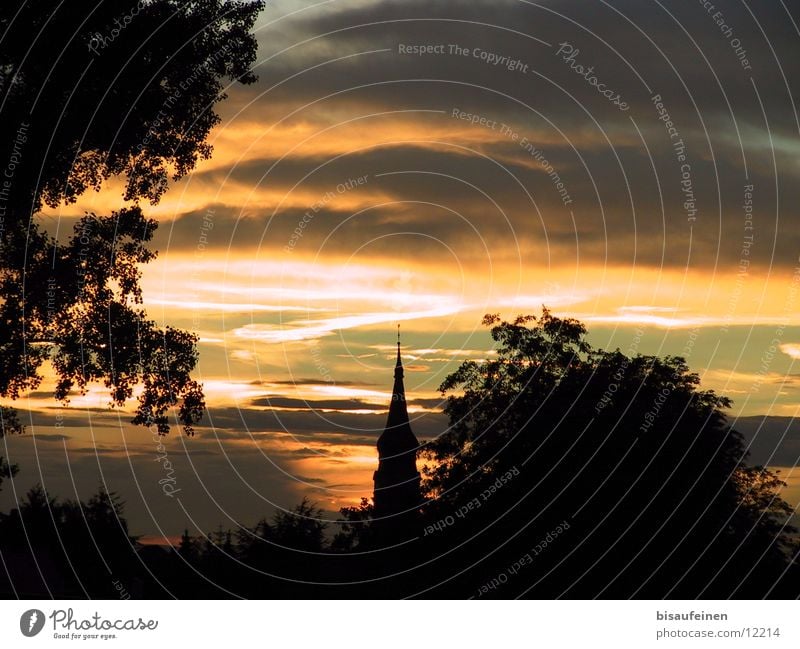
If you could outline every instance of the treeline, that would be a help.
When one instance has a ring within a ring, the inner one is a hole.
[[[292,512],[279,512],[250,528],[184,536],[175,549],[139,545],[128,533],[118,499],[102,491],[87,503],[57,503],[35,488],[17,510],[0,518],[0,549],[25,557],[28,574],[40,571],[43,557],[60,567],[60,583],[70,596],[119,596],[119,584],[133,597],[368,598],[430,597],[472,598],[797,598],[800,592],[797,531],[789,524],[794,509],[779,497],[783,483],[774,471],[748,464],[743,438],[728,425],[724,412],[731,402],[701,386],[682,358],[644,356],[592,349],[580,321],[556,318],[545,309],[540,317],[526,316],[509,323],[487,316],[497,351],[487,362],[466,362],[442,384],[450,424],[446,432],[420,450],[424,499],[404,537],[387,536],[369,501],[342,510],[341,520],[326,523],[314,504],[304,500]]]

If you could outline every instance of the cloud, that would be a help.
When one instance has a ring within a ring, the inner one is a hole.
[[[242,339],[268,343],[275,343],[311,340],[330,335],[340,330],[366,326],[450,315],[457,313],[461,307],[444,305],[419,311],[370,313],[348,315],[332,318],[313,321],[292,321],[283,326],[264,324],[249,324],[234,330],[233,334]]]
[[[750,455],[748,459],[749,463],[755,465],[794,467],[800,462],[800,426],[792,417],[770,417],[760,416],[739,418],[732,422],[733,427],[744,435]]]
[[[262,406],[279,409],[280,408],[299,409],[306,410],[310,409],[317,410],[337,410],[341,411],[354,410],[360,410],[372,408],[388,410],[388,403],[384,404],[378,403],[369,403],[362,400],[312,400],[298,399],[279,396],[270,396],[262,399],[257,399],[251,402],[251,406]]]
[[[397,252],[399,239],[387,237],[402,226],[420,235],[413,245],[418,259],[441,259],[443,242],[462,259],[479,259],[486,243],[495,263],[519,244],[519,255],[544,267],[585,263],[703,268],[734,274],[742,255],[744,186],[752,185],[757,222],[756,242],[748,252],[752,270],[793,266],[800,241],[796,109],[791,79],[800,77],[793,17],[782,2],[747,5],[731,0],[714,3],[733,33],[727,37],[701,3],[667,2],[654,6],[635,0],[597,4],[587,13],[584,0],[475,2],[351,2],[317,7],[269,6],[261,18],[259,84],[231,89],[221,126],[214,131],[215,156],[174,187],[151,212],[162,220],[157,247],[195,250],[206,208],[216,209],[210,246],[219,251],[282,250],[305,212],[330,191],[336,195],[315,216],[300,245],[303,251],[347,256],[368,244],[369,254]],[[564,41],[580,51],[576,61],[622,94],[631,109],[620,112],[556,53]],[[690,223],[675,143],[683,142],[697,213]],[[400,53],[401,44],[445,44],[444,53],[419,57]],[[82,196],[80,204],[57,212],[75,216],[118,191]],[[489,63],[480,53],[509,57],[528,65],[526,73]],[[369,182],[351,191],[337,192],[338,184],[367,174]],[[652,99],[659,94],[676,132],[673,138]],[[454,108],[485,119],[483,126],[453,116]],[[549,167],[573,199],[565,206]],[[531,154],[522,138],[543,154],[546,164]],[[746,50],[747,70],[731,42]],[[463,228],[453,221],[453,213],[463,217]]]
[[[780,351],[794,359],[800,359],[800,343],[784,343],[779,346]]]
[[[273,381],[269,383],[265,383],[265,385],[303,386],[326,386],[327,382],[311,378],[298,378],[294,379]],[[337,381],[337,385],[344,386],[363,386],[367,384],[352,381]]]
[[[331,485],[326,485],[326,481],[323,479],[315,477],[303,476],[299,475],[295,475],[294,478],[299,482],[309,483],[314,484],[319,484],[329,486]]]
[[[36,441],[51,442],[62,442],[70,439],[70,435],[58,434],[48,434],[40,433],[35,435]]]
[[[339,412],[297,411],[288,410],[284,411],[222,407],[209,409],[209,421],[214,421],[214,431],[202,435],[224,439],[239,439],[248,440],[253,437],[278,438],[282,435],[289,435],[288,439],[301,442],[316,441],[337,444],[348,444],[373,446],[384,429],[386,422],[386,413],[372,414],[354,414],[343,411]],[[446,429],[446,418],[440,414],[426,411],[412,416],[412,426],[418,437],[433,438]]]

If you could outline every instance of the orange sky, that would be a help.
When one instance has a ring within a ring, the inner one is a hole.
[[[233,87],[211,138],[215,154],[144,212],[159,219],[158,259],[143,270],[144,299],[151,318],[196,332],[201,338],[199,376],[205,385],[210,413],[193,441],[174,434],[165,442],[184,486],[182,508],[161,497],[156,481],[164,474],[148,435],[105,411],[107,397],[97,388],[64,411],[41,391],[17,405],[32,410],[30,437],[4,441],[7,456],[20,455],[20,485],[50,479],[66,497],[76,488],[59,478],[65,457],[86,469],[79,492],[106,478],[123,483],[141,528],[156,536],[222,521],[225,526],[275,506],[288,507],[308,493],[331,511],[370,495],[375,444],[388,408],[395,326],[401,322],[411,409],[418,437],[431,437],[443,428],[437,386],[463,360],[491,355],[491,341],[479,320],[488,311],[507,317],[538,311],[542,304],[588,324],[592,345],[627,350],[638,336],[638,353],[680,354],[694,336],[689,363],[709,387],[734,398],[733,416],[797,414],[799,392],[795,362],[800,360],[800,251],[797,227],[797,142],[777,78],[761,107],[722,45],[706,41],[722,91],[707,90],[700,111],[690,90],[713,85],[686,47],[671,51],[669,60],[626,52],[644,45],[613,38],[619,21],[599,18],[593,37],[544,10],[528,23],[530,9],[500,3],[493,27],[430,22],[340,29],[358,22],[369,2],[298,11],[296,3],[272,3],[259,21],[260,82],[249,89]],[[595,96],[553,56],[553,43],[573,38],[624,94],[632,109],[625,115]],[[397,45],[425,40],[462,43],[526,60],[535,70],[524,78],[467,56],[414,59],[399,54]],[[78,214],[120,208],[121,180],[70,205],[45,211],[45,221],[63,237]],[[651,103],[654,93],[662,94],[689,150],[692,186],[700,209],[696,220],[687,219],[685,186],[670,138]],[[755,218],[743,209],[745,186],[753,184]],[[535,34],[537,42],[499,30],[503,24]],[[601,45],[604,37],[621,45],[616,54]]]

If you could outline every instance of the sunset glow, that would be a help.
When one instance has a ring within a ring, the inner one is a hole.
[[[583,32],[553,9],[502,5],[495,26],[468,19],[374,23],[363,16],[367,3],[303,6],[284,1],[269,4],[256,24],[258,84],[231,85],[209,142],[215,149],[156,203],[140,202],[146,215],[159,221],[152,245],[159,257],[142,268],[143,306],[159,325],[186,329],[199,337],[198,379],[204,386],[207,413],[192,440],[174,433],[164,443],[188,483],[212,476],[225,486],[217,504],[199,514],[198,527],[214,525],[224,511],[234,520],[257,508],[284,508],[306,495],[319,500],[329,514],[372,493],[377,438],[383,430],[390,402],[399,324],[409,411],[418,437],[431,440],[447,428],[441,384],[464,360],[483,362],[497,353],[482,319],[486,313],[508,318],[549,310],[585,323],[592,346],[634,354],[683,355],[707,388],[732,397],[731,419],[757,415],[795,416],[800,400],[796,361],[800,360],[800,262],[798,252],[796,115],[755,99],[738,63],[720,75],[729,93],[708,90],[701,116],[695,100],[711,81],[697,81],[700,54],[688,49],[644,58],[623,38],[619,51],[599,46],[622,30],[621,19],[606,17],[596,33]],[[108,470],[131,480],[154,473],[152,434],[128,423],[133,406],[109,410],[109,392],[101,383],[59,405],[52,397],[55,383],[50,371],[42,386],[21,398],[31,435],[2,442],[32,468],[33,444],[60,463],[66,454],[86,463],[86,485]],[[114,178],[71,202],[43,209],[45,227],[63,242],[84,212],[105,214],[129,205],[121,197],[125,179]],[[593,91],[556,56],[557,40],[573,38],[625,98],[631,111],[622,111]],[[471,54],[413,58],[398,51],[398,43],[439,42],[446,39],[529,63],[531,73],[505,70]],[[691,192],[664,120],[653,106],[656,93],[663,95],[691,160]],[[159,531],[164,514],[139,507],[135,524],[155,538],[173,537],[185,520]],[[713,41],[706,46],[712,59],[728,50]],[[536,21],[517,20],[511,10],[535,12]],[[676,68],[690,70],[686,82],[674,74]],[[751,192],[756,216],[744,209]],[[60,480],[58,471],[45,467],[42,474]]]

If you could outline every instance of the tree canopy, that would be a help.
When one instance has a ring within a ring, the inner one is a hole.
[[[749,465],[741,435],[729,426],[724,411],[731,401],[703,388],[682,357],[634,355],[593,349],[585,340],[586,329],[578,320],[558,318],[545,309],[540,317],[527,316],[508,322],[487,315],[497,354],[484,362],[466,361],[442,383],[450,425],[445,433],[426,447],[427,463],[423,485],[429,497],[424,520],[430,539],[444,548],[460,547],[463,562],[476,561],[471,574],[480,574],[486,583],[501,573],[510,583],[501,596],[729,597],[739,592],[758,598],[785,587],[789,574],[796,574],[796,544],[789,518],[793,510],[778,494],[783,482],[767,468]],[[533,557],[525,579],[513,580],[507,570],[523,557]],[[458,560],[449,555],[444,580],[450,579]]]
[[[134,422],[168,432],[171,408],[190,434],[204,407],[202,387],[190,377],[197,361],[195,334],[158,325],[145,314],[139,282],[142,267],[157,254],[148,247],[158,223],[146,217],[138,201],[158,202],[172,180],[179,179],[213,151],[206,138],[220,119],[215,110],[228,82],[252,83],[256,78],[251,69],[257,52],[252,26],[264,3],[227,0],[145,0],[56,2],[13,0],[0,5],[0,114],[3,132],[0,154],[0,396],[13,399],[41,384],[43,366],[49,361],[57,376],[56,398],[66,400],[72,391],[84,391],[89,383],[102,381],[111,392],[111,402],[120,405],[132,397],[135,385],[143,385]],[[125,178],[124,198],[132,204],[108,215],[86,214],[74,223],[72,235],[65,244],[44,227],[39,212],[43,205],[73,204],[79,195],[113,177]],[[19,420],[4,406],[0,434],[20,431]]]
[[[129,534],[124,512],[125,504],[116,493],[107,491],[103,486],[85,502],[69,500],[59,501],[38,484],[31,488],[16,508],[7,513],[0,513],[0,548],[8,569],[0,574],[0,595],[7,597],[115,597],[119,595],[113,581],[124,577],[129,586],[133,581],[130,577],[142,568],[135,554],[136,538]]]
[[[79,0],[75,2],[10,0],[0,7],[0,64],[3,98],[1,110],[6,131],[0,160],[9,161],[17,149],[19,159],[14,167],[14,204],[27,204],[28,214],[17,215],[24,220],[44,203],[52,206],[73,201],[87,189],[98,189],[103,180],[123,174],[127,180],[125,198],[134,201],[145,198],[155,203],[167,189],[168,181],[186,175],[200,158],[210,157],[212,150],[205,138],[220,119],[213,106],[225,97],[223,80],[251,83],[256,79],[250,68],[256,56],[256,42],[250,30],[264,2],[224,0],[116,0],[112,1]],[[20,139],[14,136],[24,127]]]

